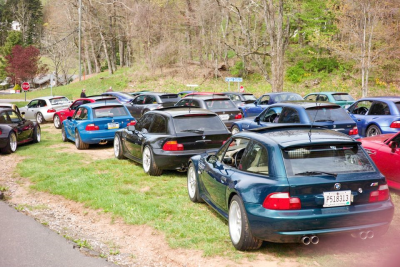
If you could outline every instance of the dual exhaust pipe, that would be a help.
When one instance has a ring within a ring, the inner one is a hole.
[[[314,235],[310,236],[304,236],[301,238],[301,242],[305,245],[313,244],[315,245],[319,243],[319,237]]]
[[[366,231],[361,231],[358,233],[353,233],[352,236],[356,238],[360,238],[361,240],[372,239],[374,236],[374,232],[370,230]]]

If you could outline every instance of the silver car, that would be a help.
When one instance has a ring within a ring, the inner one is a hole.
[[[20,108],[20,111],[24,118],[30,120],[36,120],[39,124],[43,123],[47,121],[53,121],[53,117],[54,113],[60,110],[67,108],[72,102],[66,97],[62,96],[48,96],[46,97],[41,97],[31,100],[27,106]]]

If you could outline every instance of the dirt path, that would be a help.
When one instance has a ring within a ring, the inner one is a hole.
[[[163,234],[146,225],[138,226],[125,224],[121,219],[115,218],[99,210],[90,209],[81,204],[66,199],[62,197],[32,190],[29,181],[16,175],[14,171],[17,164],[23,160],[16,154],[10,155],[1,155],[0,174],[0,187],[7,187],[6,194],[7,202],[18,210],[25,213],[71,241],[76,241],[71,243],[76,248],[89,255],[103,257],[121,266],[254,266],[301,266],[297,261],[285,261],[281,259],[274,258],[269,255],[260,255],[250,262],[246,260],[236,262],[219,257],[203,257],[201,251],[181,249],[171,249],[166,242]],[[88,150],[84,152],[96,156],[96,150]],[[106,149],[112,156],[112,147]]]

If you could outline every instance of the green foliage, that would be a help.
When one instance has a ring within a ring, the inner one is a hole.
[[[237,61],[234,66],[233,65],[230,69],[231,76],[232,74],[235,77],[241,77],[243,75],[244,71],[244,66],[243,61]]]
[[[228,59],[230,59],[236,57],[236,53],[232,50],[228,50],[227,55]]]
[[[305,72],[302,62],[300,62],[294,66],[288,68],[286,72],[286,76],[288,80],[294,83],[298,83],[301,82],[304,76]]]
[[[1,53],[2,52],[4,56],[10,55],[12,50],[15,45],[19,45],[23,46],[22,33],[19,31],[10,31],[7,37],[6,41],[4,45],[1,49]]]

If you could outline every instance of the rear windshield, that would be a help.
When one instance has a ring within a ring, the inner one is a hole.
[[[55,98],[49,99],[50,104],[53,105],[58,105],[67,104],[69,103],[69,99],[65,97],[57,97],[59,98]]]
[[[171,102],[175,102],[175,103],[179,101],[180,99],[179,95],[177,94],[170,94],[166,95],[162,95],[158,96],[160,97],[162,103]]]
[[[105,107],[98,107],[93,109],[94,113],[94,118],[113,117],[129,116],[124,106],[107,106]]]
[[[173,121],[175,126],[175,129],[177,133],[189,132],[193,132],[197,133],[202,134],[202,132],[215,132],[226,131],[226,128],[224,124],[221,120],[217,115],[211,114],[213,115],[188,115],[184,116],[174,117]]]
[[[283,150],[285,164],[288,176],[304,175],[304,172],[326,172],[335,173],[368,172],[375,171],[361,147],[357,145],[330,145],[315,146],[306,146]]]
[[[237,109],[237,107],[228,99],[212,99],[210,100],[206,100],[205,102],[207,106],[208,109],[213,109],[211,110],[218,109]]]
[[[333,98],[337,101],[354,101],[354,100],[349,94],[345,93],[342,93],[338,94],[332,94]]]
[[[398,111],[400,112],[400,102],[396,102],[395,104]]]
[[[256,101],[257,100],[255,96],[251,94],[246,94],[242,96],[245,98],[243,99],[248,100],[252,100]]]
[[[306,112],[311,122],[316,121],[314,122],[333,121],[341,121],[352,120],[351,118],[343,108],[339,107],[312,107],[314,108],[310,108],[306,109]]]

